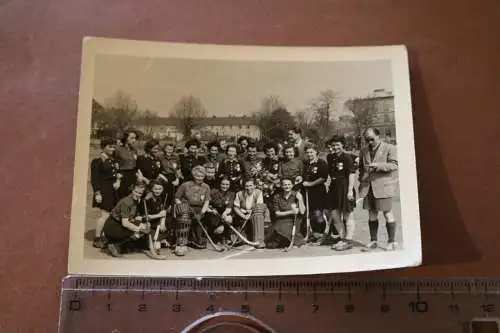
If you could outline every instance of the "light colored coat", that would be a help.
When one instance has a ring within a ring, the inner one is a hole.
[[[390,198],[396,195],[398,185],[397,178],[398,161],[397,158],[397,150],[395,146],[384,142],[381,142],[372,160],[369,149],[367,148],[362,149],[360,153],[359,194],[360,197],[366,197],[371,186],[375,198]],[[375,164],[375,168],[370,168],[368,167],[371,163]]]

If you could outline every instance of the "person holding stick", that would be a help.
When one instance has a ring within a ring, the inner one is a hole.
[[[303,178],[302,186],[306,192],[306,201],[308,198],[309,212],[311,223],[310,227],[312,232],[311,241],[322,241],[326,222],[324,219],[324,213],[327,203],[326,201],[327,197],[325,182],[328,176],[328,164],[323,160],[318,158],[318,153],[317,148],[314,144],[308,143],[305,148],[306,159],[304,163]],[[306,225],[305,234],[309,235]]]
[[[229,231],[225,228],[224,224],[230,224],[233,222],[232,211],[235,196],[234,192],[230,191],[230,180],[226,177],[220,178],[219,188],[213,188],[210,195],[211,199],[208,211],[207,209],[206,219],[209,233],[214,236],[214,241],[221,241],[229,239]]]
[[[142,183],[136,183],[133,187],[132,192],[126,197],[120,200],[116,206],[114,207],[105,223],[103,230],[106,236],[108,242],[107,249],[110,255],[114,257],[123,257],[123,247],[127,244],[140,242],[145,234],[149,233],[149,229],[145,220],[139,213],[139,207],[141,199],[147,187]],[[160,214],[154,217],[162,217],[166,214]]]
[[[200,165],[193,167],[190,173],[194,179],[183,183],[182,183],[177,190],[175,194],[175,199],[174,212],[176,220],[176,244],[174,252],[177,256],[184,256],[187,252],[187,247],[190,231],[192,231],[192,242],[195,242],[198,247],[202,246],[204,242],[203,238],[200,234],[199,228],[203,229],[199,225],[203,216],[208,210],[210,199],[210,189],[208,185],[203,182],[205,175],[205,168]],[[196,223],[193,227],[193,221]]]
[[[169,210],[167,194],[164,187],[164,183],[158,180],[154,180],[149,183],[150,191],[143,200],[143,203],[140,207],[142,216],[149,216],[148,221],[150,223],[151,233],[153,235],[152,240],[154,244],[153,250],[158,254],[161,247],[161,242],[167,240],[166,230],[167,230],[166,218]]]
[[[265,248],[265,228],[264,223],[267,206],[264,203],[263,195],[262,191],[256,188],[254,179],[249,178],[244,180],[245,190],[239,191],[236,195],[234,202],[234,211],[236,215],[235,226],[240,226],[240,232],[250,234],[252,235],[251,239],[256,243],[255,248]],[[245,228],[250,220],[251,227]]]
[[[281,179],[281,186],[282,192],[275,194],[273,198],[273,209],[275,216],[275,218],[272,224],[272,232],[266,243],[266,247],[271,248],[283,248],[288,247],[293,240],[293,246],[297,246],[299,247],[305,244],[305,240],[303,236],[300,232],[302,218],[306,212],[304,201],[302,194],[298,191],[293,190],[293,184],[292,180],[288,178]]]

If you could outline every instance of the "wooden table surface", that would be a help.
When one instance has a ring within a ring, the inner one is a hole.
[[[497,209],[500,205],[500,158],[495,135],[500,135],[500,2],[496,0],[255,0],[240,1],[152,0],[45,0],[2,0],[0,4],[0,175],[2,190],[0,194],[0,254],[0,332],[56,332],[60,282],[66,271],[69,217],[70,213],[81,46],[82,38],[87,35],[162,41],[237,44],[307,46],[339,46],[407,44],[410,56],[423,238],[424,265],[418,268],[358,274],[362,277],[383,276],[500,276],[500,219]]]

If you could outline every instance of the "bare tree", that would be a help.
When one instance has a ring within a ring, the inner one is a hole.
[[[351,123],[355,132],[358,137],[362,135],[365,130],[373,125],[373,119],[376,113],[376,105],[370,99],[366,98],[351,98],[345,102],[346,108],[350,110],[353,114],[351,121]]]
[[[122,132],[128,128],[132,126],[138,115],[139,110],[136,101],[132,99],[131,95],[128,94],[121,91],[117,91],[111,98],[107,99],[105,103],[106,114],[106,121],[109,125],[109,127],[112,127]]]
[[[199,99],[191,95],[183,97],[177,102],[172,111],[170,115],[177,120],[177,128],[181,131],[185,138],[189,138],[193,130],[201,125],[202,118],[206,117],[207,112]]]
[[[319,97],[315,100],[311,102],[309,108],[313,111],[314,117],[314,125],[319,133],[320,137],[325,138],[329,136],[333,131],[335,127],[335,122],[332,118],[333,113],[336,111],[338,97],[338,93],[334,92],[331,90],[327,90],[321,92]],[[324,140],[320,140],[321,142]]]
[[[263,114],[268,115],[274,111],[278,109],[284,109],[287,107],[286,106],[280,98],[279,96],[275,95],[267,95],[261,102],[259,112]]]

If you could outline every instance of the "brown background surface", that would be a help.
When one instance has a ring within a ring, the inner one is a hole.
[[[499,151],[495,136],[500,134],[500,2],[496,0],[336,0],[246,0],[197,1],[127,0],[116,1],[94,0],[2,0],[0,4],[0,176],[2,189],[0,193],[0,332],[56,332],[60,282],[66,271],[68,232],[71,197],[81,46],[82,38],[87,35],[160,41],[263,45],[320,46],[406,44],[410,54],[423,237],[424,266],[419,268],[360,274],[356,276],[496,276],[500,274],[499,253],[500,220],[497,214],[500,196],[499,175]]]

